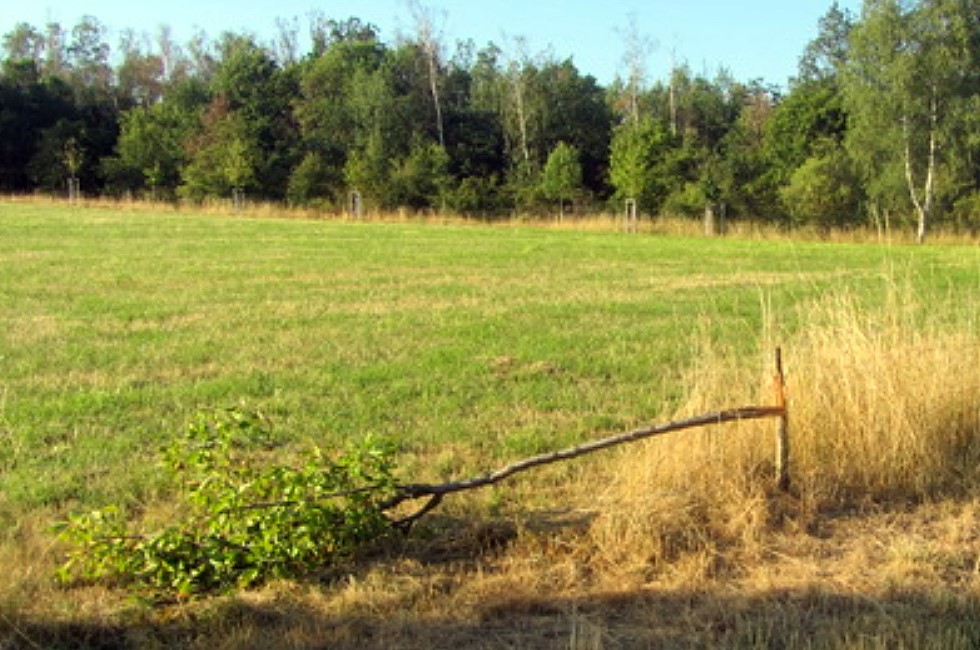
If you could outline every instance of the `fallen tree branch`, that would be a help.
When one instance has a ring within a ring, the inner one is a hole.
[[[612,447],[672,432],[727,422],[785,416],[785,405],[775,406],[751,406],[725,410],[667,423],[655,425],[612,436],[563,450],[542,454],[515,462],[484,476],[439,484],[410,484],[397,486],[397,494],[380,505],[381,510],[389,510],[407,501],[427,497],[431,498],[421,510],[393,523],[396,527],[406,531],[420,518],[436,507],[447,494],[493,485],[516,474],[537,467],[578,457]]]

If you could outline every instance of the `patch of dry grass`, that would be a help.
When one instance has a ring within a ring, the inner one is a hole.
[[[919,304],[906,293],[891,296],[884,317],[873,320],[846,296],[833,298],[814,315],[819,325],[809,331],[804,341],[808,355],[805,365],[797,370],[797,390],[803,393],[794,414],[799,421],[796,449],[802,484],[821,500],[870,495],[885,497],[893,494],[908,499],[925,499],[939,492],[959,492],[976,485],[980,424],[980,376],[977,372],[980,348],[973,321],[952,329],[938,321],[945,309]]]
[[[560,221],[557,215],[515,213],[490,217],[475,217],[443,211],[415,211],[402,208],[394,211],[366,210],[358,218],[341,209],[317,207],[288,206],[281,203],[246,200],[244,207],[236,209],[230,199],[214,199],[200,203],[191,202],[99,197],[85,197],[72,208],[105,208],[145,213],[188,213],[240,218],[359,221],[381,223],[423,223],[444,225],[495,224],[506,227],[538,226],[542,228],[573,231],[606,232],[627,231],[623,214],[606,211],[568,215]],[[915,226],[907,224],[886,229],[868,224],[843,229],[806,226],[789,227],[755,218],[728,219],[719,235],[738,239],[812,241],[898,245],[916,244]],[[680,237],[705,237],[705,228],[702,219],[667,215],[651,216],[643,215],[635,228],[636,233]],[[938,224],[928,236],[930,243],[957,244],[973,244],[976,238],[975,233]],[[44,195],[9,195],[1,198],[8,203],[69,206],[65,199]]]
[[[919,301],[910,287],[893,287],[882,310],[868,310],[852,295],[832,295],[807,309],[807,326],[786,348],[790,410],[793,487],[792,496],[773,495],[774,424],[755,421],[649,442],[624,454],[601,494],[603,516],[592,530],[597,547],[612,549],[612,565],[664,565],[680,551],[693,549],[719,556],[718,546],[757,552],[773,530],[789,525],[804,531],[825,514],[840,509],[957,498],[976,493],[980,455],[980,343],[975,336],[973,315],[965,314],[955,323],[942,320],[955,310]],[[766,373],[733,365],[722,352],[705,348],[689,379],[690,390],[680,415],[707,412],[723,406],[773,402]],[[764,352],[760,354],[760,366],[766,367]]]

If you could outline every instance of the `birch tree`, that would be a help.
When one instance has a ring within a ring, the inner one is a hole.
[[[441,45],[436,25],[434,11],[417,0],[409,0],[409,7],[415,24],[418,41],[426,61],[429,87],[433,102],[436,119],[436,125],[439,145],[445,148],[445,138],[442,105],[440,94],[440,55]]]
[[[517,141],[516,149],[520,154],[520,162],[526,167],[530,166],[531,158],[529,139],[529,130],[530,112],[527,99],[528,91],[528,78],[533,67],[527,52],[527,42],[525,37],[514,37],[513,53],[507,56],[504,72],[504,76],[507,89],[505,93],[506,100],[502,104],[505,128],[511,124],[515,124],[517,137],[512,136],[508,138],[511,142]]]
[[[970,69],[971,25],[977,2],[952,0],[924,0],[910,6],[898,0],[866,0],[861,21],[852,32],[851,50],[845,73],[845,101],[849,116],[848,144],[853,156],[862,165],[872,200],[895,204],[897,186],[903,182],[907,201],[915,216],[917,241],[923,242],[936,215],[938,178],[943,170],[943,155],[955,126],[965,88],[964,77]]]
[[[655,41],[641,34],[638,27],[638,19],[635,13],[629,13],[627,27],[618,34],[624,45],[624,51],[622,62],[626,70],[626,93],[627,105],[626,110],[628,118],[633,124],[638,124],[640,117],[639,100],[647,81],[647,59],[656,46]]]

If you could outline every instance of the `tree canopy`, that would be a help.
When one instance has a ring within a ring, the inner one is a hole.
[[[666,79],[647,81],[638,33],[628,45],[626,76],[605,87],[569,60],[529,52],[520,38],[507,45],[443,42],[436,13],[415,2],[416,33],[388,44],[375,27],[357,18],[338,20],[315,14],[309,18],[310,51],[299,52],[298,23],[280,23],[280,34],[268,44],[246,34],[199,35],[178,44],[166,27],[151,35],[125,30],[113,47],[107,27],[89,15],[73,26],[17,24],[0,41],[0,192],[63,192],[67,178],[77,178],[85,193],[208,201],[241,189],[257,199],[340,209],[355,190],[369,206],[491,215],[561,211],[570,199],[586,209],[619,210],[624,199],[635,199],[642,214],[698,215],[708,201],[726,203],[728,217],[845,228],[887,215],[892,223],[909,222],[922,238],[934,223],[976,228],[980,198],[980,0],[865,0],[859,18],[833,4],[817,25],[818,35],[801,49],[798,76],[784,89],[759,80],[738,81],[723,70],[710,77],[676,64]]]

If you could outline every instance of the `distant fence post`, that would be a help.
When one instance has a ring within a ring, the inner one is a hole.
[[[625,201],[625,228],[626,232],[631,233],[637,232],[638,228],[637,205],[636,200],[632,198],[627,198]]]
[[[69,203],[74,204],[78,202],[81,196],[80,187],[80,179],[72,175],[67,181],[68,193],[68,199]]]
[[[236,186],[232,190],[232,206],[235,211],[242,211],[245,206],[245,193],[244,188]]]
[[[707,236],[713,236],[715,233],[715,204],[710,200],[706,202],[704,213],[704,234]]]
[[[775,462],[776,486],[781,491],[788,491],[790,485],[789,462],[789,439],[787,402],[785,380],[783,369],[781,349],[777,346],[775,354],[775,366],[774,385],[776,405],[782,410],[777,422]]]
[[[363,209],[362,202],[362,197],[359,191],[354,190],[349,193],[348,200],[348,214],[353,218],[359,220],[362,218],[362,213]]]

